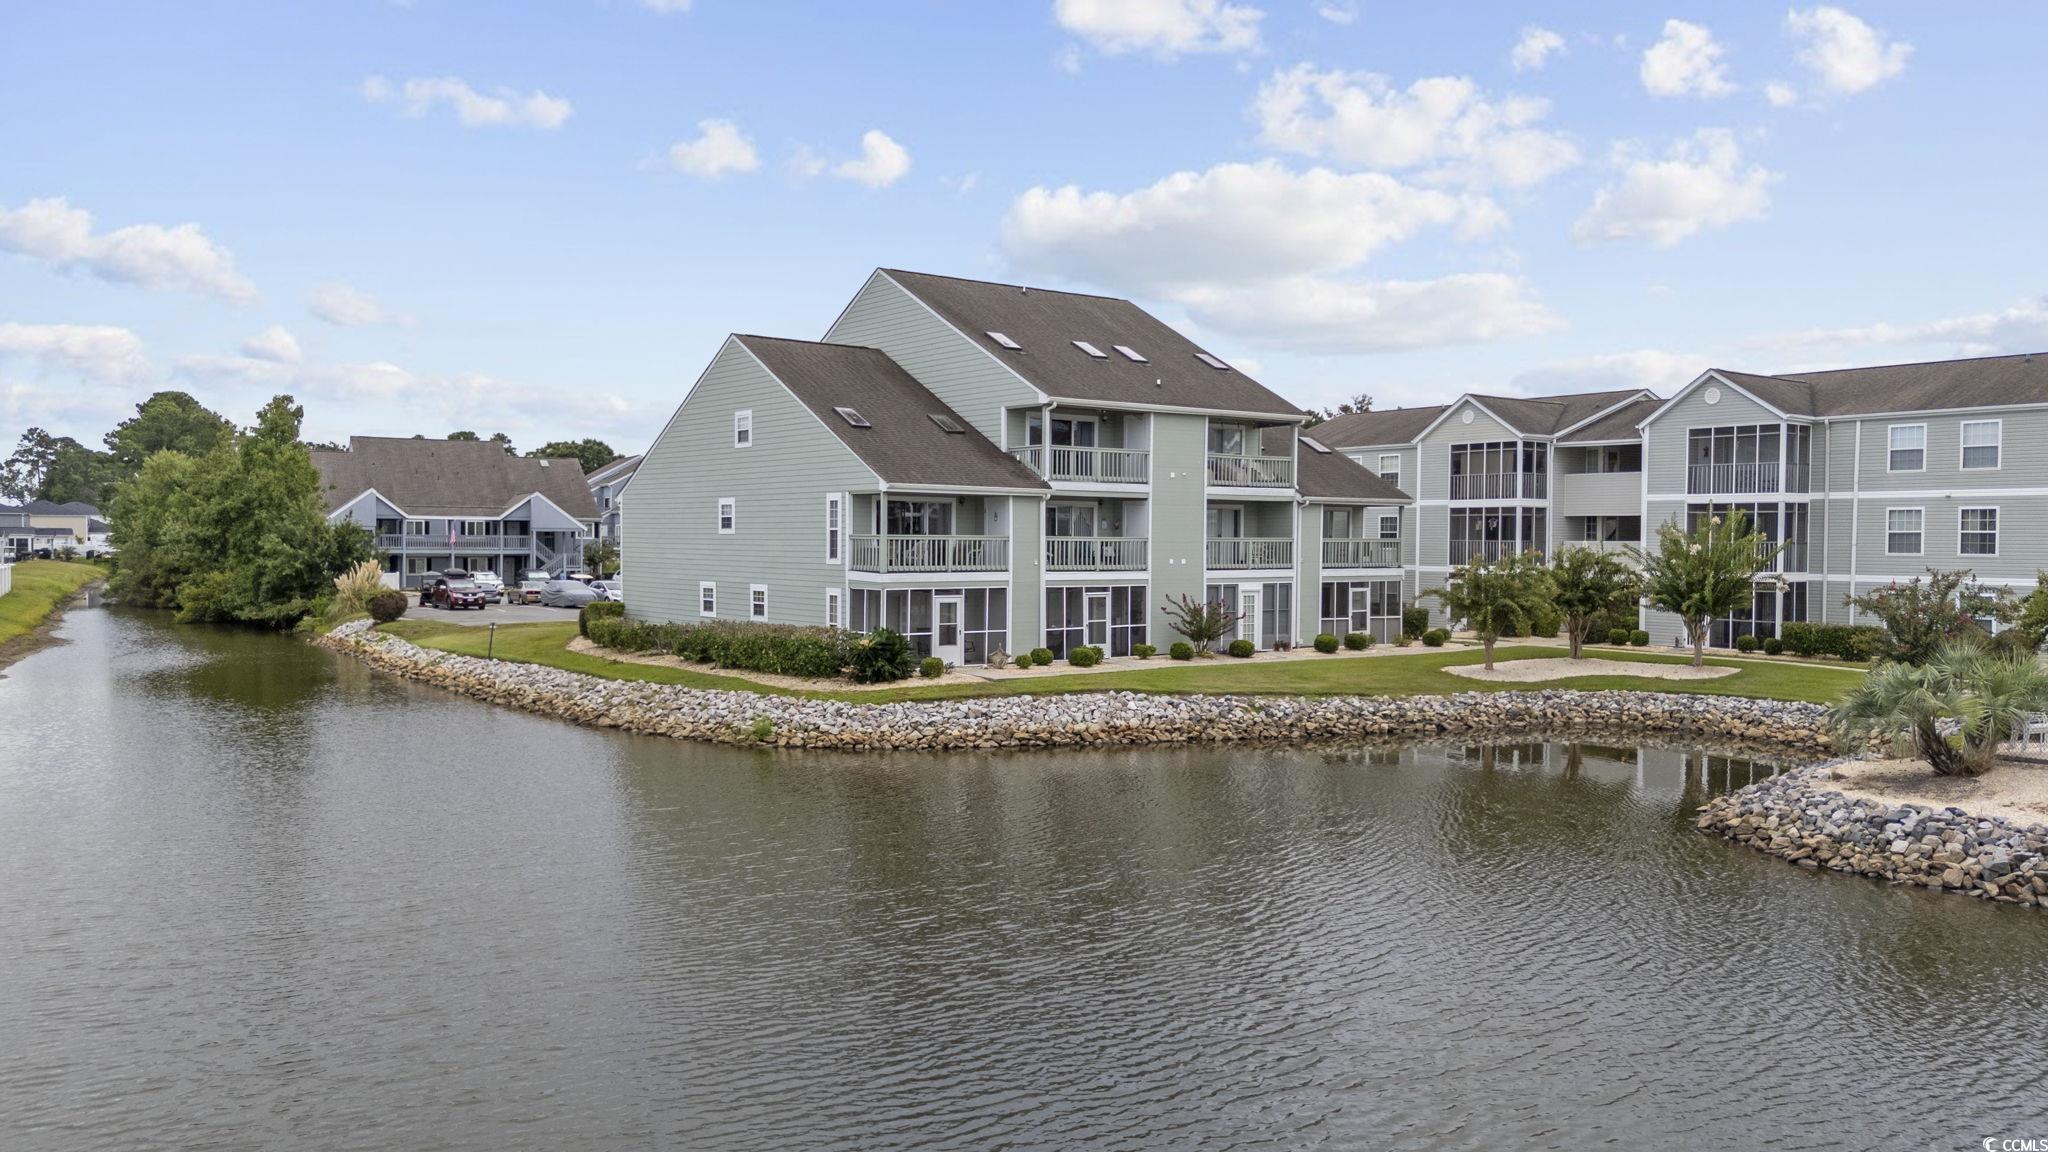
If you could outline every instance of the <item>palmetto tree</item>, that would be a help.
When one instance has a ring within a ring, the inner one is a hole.
[[[1555,588],[1534,552],[1508,556],[1490,564],[1479,558],[1453,571],[1446,586],[1420,594],[1438,600],[1452,619],[1462,619],[1476,633],[1484,648],[1486,669],[1493,670],[1495,643],[1501,634],[1512,631],[1526,634],[1532,619],[1551,599]]]
[[[1910,742],[1914,750],[1940,776],[1977,776],[1991,768],[1998,747],[2022,729],[2030,715],[2048,710],[2048,673],[2031,655],[1988,652],[1966,644],[1950,644],[1925,665],[1887,663],[1873,670],[1832,709],[1831,720],[1839,743],[1850,748],[1874,735],[1886,738],[1896,746]],[[1957,731],[1953,738],[1941,732],[1942,721],[1953,721]]]
[[[1616,555],[1582,547],[1567,547],[1558,553],[1550,569],[1550,578],[1554,586],[1554,604],[1561,614],[1568,640],[1570,659],[1580,659],[1585,638],[1592,624],[1601,617],[1632,609],[1639,587],[1638,575]]]
[[[1691,533],[1682,532],[1669,522],[1660,525],[1658,550],[1642,555],[1643,591],[1653,605],[1680,617],[1693,650],[1693,667],[1702,668],[1709,624],[1716,617],[1726,616],[1754,600],[1755,574],[1768,570],[1785,544],[1772,545],[1766,534],[1750,531],[1747,515],[1740,509],[1702,519]]]

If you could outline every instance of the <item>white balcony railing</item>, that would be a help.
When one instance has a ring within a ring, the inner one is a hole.
[[[1229,487],[1292,487],[1294,482],[1294,461],[1288,457],[1249,456],[1210,453],[1207,458],[1208,481],[1211,485]]]
[[[1450,480],[1450,498],[1456,500],[1487,500],[1524,498],[1543,498],[1547,493],[1546,474],[1506,472],[1451,475]]]
[[[1391,568],[1400,566],[1400,541],[1377,539],[1336,539],[1323,541],[1322,564],[1326,567],[1356,567]]]
[[[851,566],[855,571],[880,573],[895,572],[1005,572],[1009,566],[1009,541],[1007,537],[989,536],[897,536],[852,536]]]
[[[1286,568],[1292,567],[1294,553],[1292,539],[1246,538],[1216,538],[1207,541],[1207,567],[1212,570]]]
[[[1497,540],[1486,540],[1478,541],[1453,539],[1449,542],[1448,557],[1450,565],[1462,565],[1479,558],[1491,562],[1526,551],[1533,551],[1540,557],[1545,553],[1541,543],[1525,547],[1513,541]]]
[[[452,538],[444,534],[430,533],[387,534],[377,534],[375,541],[376,547],[387,550],[457,552],[470,554],[488,552],[529,552],[532,537],[523,535],[481,536],[456,536]]]
[[[1050,480],[1124,484],[1143,484],[1149,482],[1149,451],[1138,449],[1055,446],[1034,446],[1012,449],[1011,454],[1036,473]]]
[[[1146,569],[1148,561],[1148,540],[1144,538],[1092,538],[1048,537],[1046,541],[1046,568],[1050,571],[1128,571]]]
[[[1731,494],[1774,493],[1780,491],[1779,463],[1769,462],[1702,464],[1688,465],[1687,490],[1689,494]]]

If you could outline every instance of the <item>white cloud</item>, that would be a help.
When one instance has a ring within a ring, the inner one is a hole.
[[[373,295],[343,283],[331,282],[316,287],[309,297],[308,310],[316,318],[338,326],[350,327],[409,324],[411,319],[392,312]]]
[[[1776,81],[1765,84],[1764,90],[1766,98],[1773,107],[1789,107],[1797,104],[1799,100],[1799,92],[1792,84]]]
[[[1839,7],[1821,6],[1805,11],[1791,10],[1785,18],[1786,33],[1803,42],[1796,58],[1816,75],[1823,87],[1834,93],[1855,94],[1902,73],[1912,52],[1912,44],[1886,38],[1866,22]]]
[[[706,119],[698,122],[700,134],[696,139],[676,142],[669,150],[670,161],[679,171],[705,178],[716,178],[730,172],[751,172],[759,167],[759,157],[752,143],[731,120]]]
[[[1175,297],[1198,322],[1260,342],[1310,352],[1350,353],[1396,351],[1528,336],[1548,332],[1562,325],[1517,277],[1499,273],[1466,273],[1419,281],[1357,281],[1305,276],[1253,284],[1220,282],[1187,289]]]
[[[1360,14],[1355,0],[1342,0],[1342,2],[1327,2],[1316,5],[1316,13],[1320,18],[1331,23],[1347,26],[1355,22]]]
[[[281,363],[298,363],[302,358],[302,351],[295,337],[280,325],[272,325],[244,342],[241,353],[247,357]]]
[[[167,227],[154,224],[131,225],[103,233],[95,233],[91,213],[70,206],[65,198],[39,198],[17,209],[0,208],[0,250],[39,260],[56,269],[79,268],[102,280],[160,290],[188,290],[240,302],[255,297],[254,286],[235,269],[231,253],[208,238],[194,222]]]
[[[880,130],[872,129],[862,135],[862,154],[859,158],[846,160],[833,167],[832,171],[835,176],[862,184],[870,188],[883,188],[895,183],[908,173],[911,167],[910,155],[903,146]]]
[[[405,115],[415,118],[425,117],[436,105],[447,104],[454,109],[458,122],[465,126],[521,126],[551,130],[560,128],[574,111],[570,101],[537,90],[524,95],[503,87],[490,96],[478,92],[463,80],[453,77],[413,78],[396,87],[384,77],[373,75],[364,79],[361,90],[366,101],[379,104],[399,102]]]
[[[1722,96],[1734,91],[1734,85],[1727,81],[1721,60],[1724,50],[1705,26],[1669,18],[1664,24],[1662,37],[1642,54],[1639,76],[1646,90],[1658,97],[1698,96],[1710,98]]]
[[[2048,298],[2033,298],[1998,311],[1968,314],[1915,324],[1878,323],[1859,327],[1816,328],[1771,335],[1746,342],[1747,346],[1759,348],[1820,350],[1875,346],[1937,345],[1953,349],[1958,356],[2048,351]]]
[[[1704,129],[1673,142],[1662,157],[1648,156],[1633,144],[1618,145],[1613,161],[1620,170],[1619,179],[1598,191],[1590,208],[1574,225],[1574,237],[1582,242],[1645,241],[1657,247],[1669,247],[1702,230],[1764,217],[1770,205],[1769,186],[1780,178],[1759,165],[1743,165],[1735,135],[1725,129]]]
[[[663,14],[689,12],[693,5],[693,0],[639,0],[640,6],[648,10]]]
[[[42,373],[75,373],[94,382],[125,382],[145,378],[153,372],[140,338],[126,328],[108,325],[31,324],[0,322],[0,359],[17,357],[34,361]]]
[[[1183,54],[1255,51],[1260,45],[1259,24],[1265,14],[1260,8],[1214,0],[1054,0],[1053,11],[1057,24],[1107,54],[1148,53],[1166,60]]]
[[[1260,141],[1270,147],[1358,167],[1389,169],[1420,168],[1427,180],[1528,187],[1580,162],[1578,147],[1565,135],[1535,127],[1550,112],[1547,100],[1515,96],[1492,100],[1467,77],[1434,77],[1417,80],[1404,91],[1379,74],[1320,71],[1309,64],[1276,73],[1261,87],[1251,109],[1260,125]]]
[[[1518,395],[1550,395],[1559,393],[1647,388],[1666,396],[1697,377],[1711,362],[1703,354],[1652,349],[1640,349],[1547,363],[1520,372],[1511,378],[1507,387]]]
[[[1566,52],[1565,39],[1555,31],[1535,26],[1523,28],[1520,38],[1511,51],[1510,56],[1511,67],[1517,72],[1542,70],[1552,55]]]

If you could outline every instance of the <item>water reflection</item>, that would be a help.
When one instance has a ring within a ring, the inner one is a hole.
[[[1311,749],[1197,748],[1078,755],[824,756],[721,749],[572,728],[405,685],[279,638],[172,628],[149,616],[80,611],[65,628],[73,644],[36,655],[0,683],[0,712],[81,731],[77,756],[0,756],[0,953],[0,1117],[9,1150],[136,1147],[755,1148],[1679,1146],[1957,1146],[1986,1133],[2039,1130],[2047,1105],[2027,1087],[2048,1070],[2048,963],[2029,913],[1799,870],[1691,833],[1692,806],[1775,765],[1612,741]]]

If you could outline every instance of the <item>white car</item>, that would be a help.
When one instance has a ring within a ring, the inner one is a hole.
[[[497,573],[488,571],[479,571],[472,574],[472,580],[485,594],[488,600],[493,603],[499,603],[504,599],[505,588],[502,579]]]
[[[590,586],[597,594],[600,600],[613,601],[620,601],[623,597],[622,583],[615,579],[593,581]]]

